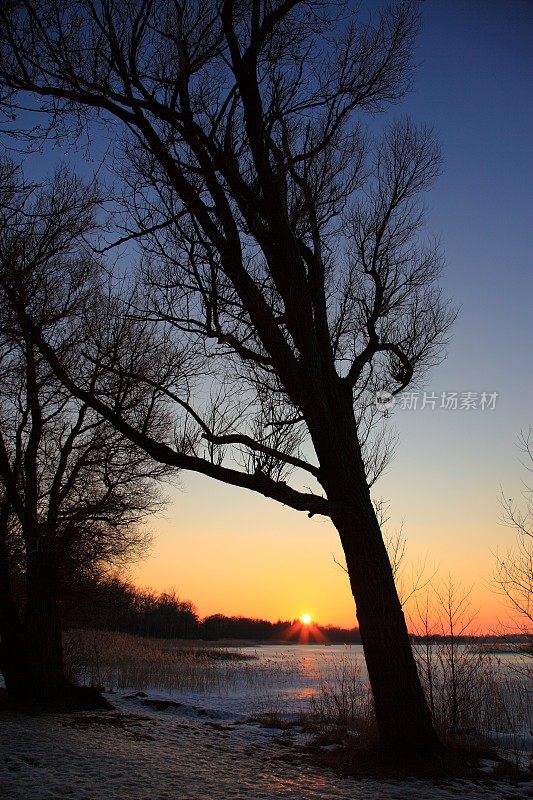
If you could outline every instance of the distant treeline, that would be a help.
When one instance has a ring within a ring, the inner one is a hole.
[[[235,639],[240,640],[297,642],[304,641],[323,643],[356,643],[361,643],[358,629],[345,629],[331,626],[321,627],[311,625],[303,629],[301,624],[297,621],[283,620],[272,622],[265,620],[242,617],[229,617],[219,614],[208,617],[199,624],[199,638],[204,638],[212,640],[221,639]]]
[[[270,621],[243,617],[228,617],[218,613],[200,620],[193,602],[181,600],[175,592],[158,593],[148,590],[143,590],[121,579],[114,578],[91,583],[64,596],[62,602],[62,615],[64,629],[79,628],[102,629],[131,633],[147,637],[215,640],[220,639],[299,642],[303,629],[297,622],[289,620]],[[359,631],[355,628],[351,630],[330,626],[319,628],[311,626],[305,631],[310,642],[323,637],[330,643],[360,643]]]
[[[147,637],[166,638],[195,638],[198,634],[198,615],[192,602],[181,600],[174,591],[159,593],[149,590],[143,590],[126,581],[116,578],[111,578],[91,582],[64,595],[61,606],[63,629],[75,628],[102,629],[136,634]]]

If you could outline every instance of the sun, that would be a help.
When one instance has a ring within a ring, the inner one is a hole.
[[[307,613],[305,613],[300,616],[300,622],[304,625],[309,626],[312,622],[312,617]]]

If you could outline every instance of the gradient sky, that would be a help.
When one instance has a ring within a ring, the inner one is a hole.
[[[532,107],[531,103],[533,3],[528,0],[425,0],[422,10],[423,20],[415,57],[419,66],[411,93],[391,114],[406,113],[435,127],[444,155],[444,173],[428,196],[428,231],[440,238],[447,260],[442,284],[461,310],[445,362],[430,375],[425,389],[436,392],[499,392],[495,410],[396,410],[392,420],[400,436],[400,446],[388,471],[377,484],[375,493],[390,502],[390,531],[403,524],[409,561],[415,564],[426,558],[428,576],[436,569],[444,580],[450,572],[464,587],[473,587],[472,600],[481,629],[492,630],[509,621],[507,609],[490,585],[495,549],[506,550],[513,533],[499,523],[499,487],[510,497],[518,496],[523,475],[516,447],[517,434],[532,421],[531,338],[532,289],[529,232],[532,219]],[[354,607],[345,574],[333,560],[343,561],[336,532],[327,520],[305,516],[235,488],[219,485],[202,477],[182,475],[181,489],[172,493],[174,502],[151,527],[158,535],[150,558],[131,571],[137,582],[159,588],[175,586],[182,596],[194,600],[201,615],[217,612],[276,618],[294,617],[306,610],[321,622],[351,626],[354,622]]]
[[[512,542],[512,532],[500,524],[498,498],[501,486],[508,497],[518,496],[523,475],[516,447],[517,433],[531,422],[531,258],[527,234],[532,214],[532,106],[531,102],[533,1],[529,0],[426,0],[420,3],[423,24],[414,56],[418,66],[412,92],[390,115],[410,114],[414,120],[432,124],[443,148],[444,173],[428,196],[428,231],[440,239],[447,261],[442,285],[461,310],[445,362],[433,371],[422,390],[437,392],[498,392],[496,410],[396,410],[392,420],[401,438],[397,455],[374,491],[389,502],[391,532],[402,524],[408,543],[408,558],[413,564],[426,559],[429,574],[436,569],[443,578],[450,573],[465,587],[473,586],[473,606],[479,609],[479,627],[489,631],[509,622],[508,611],[489,586],[496,548],[503,550]],[[239,489],[218,484],[206,478],[182,474],[179,487],[169,490],[171,502],[163,515],[149,522],[155,542],[149,558],[129,570],[136,583],[161,590],[172,587],[195,603],[201,616],[217,612],[269,618],[293,618],[306,611],[320,622],[352,627],[356,618],[346,575],[334,560],[343,561],[338,536],[328,520],[307,517]],[[74,166],[84,170],[74,149],[68,156]],[[366,1],[362,7],[376,11],[382,3]],[[34,158],[27,163],[42,171]]]

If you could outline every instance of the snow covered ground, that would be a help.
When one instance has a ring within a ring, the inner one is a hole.
[[[292,729],[282,731],[247,722],[245,714],[221,703],[202,704],[189,696],[173,696],[174,704],[162,710],[146,704],[145,700],[164,696],[150,691],[148,697],[134,693],[121,692],[109,696],[117,710],[110,712],[90,712],[52,716],[3,715],[0,722],[0,798],[16,800],[49,800],[68,797],[74,800],[102,800],[110,798],[137,800],[275,800],[282,797],[297,800],[481,800],[522,800],[533,795],[533,782],[515,787],[499,784],[489,787],[458,781],[439,786],[415,780],[400,782],[342,779],[327,771],[312,767],[299,758],[293,746],[302,735]],[[289,763],[284,757],[289,750],[296,755]]]

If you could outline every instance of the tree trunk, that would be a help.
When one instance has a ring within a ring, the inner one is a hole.
[[[359,445],[351,395],[328,398],[329,414],[322,409],[321,424],[311,431],[320,466],[321,482],[328,496],[341,509],[331,518],[339,533],[345,556],[373,696],[381,751],[387,755],[426,756],[438,749],[440,745],[432,723],[431,716],[418,673],[403,612],[396,588],[393,573],[370,495]]]
[[[344,514],[333,519],[343,543],[351,587],[357,610],[357,618],[373,695],[381,749],[386,755],[403,756],[426,756],[438,749],[439,743],[433,727],[429,708],[421,685],[412,651],[404,616],[395,585],[392,571],[377,521],[356,515]]]
[[[3,545],[0,550],[0,671],[3,675],[7,692],[10,697],[17,699],[23,696],[27,683],[27,666],[23,630],[18,609],[13,594],[9,566]]]
[[[63,699],[68,688],[69,684],[64,675],[62,637],[57,595],[55,585],[53,568],[47,561],[46,556],[37,551],[30,554],[27,561],[26,583],[27,593],[24,621],[24,634],[27,650],[27,667],[28,675],[27,698],[45,704],[53,704]]]
[[[53,568],[39,552],[33,552],[28,559],[26,569],[26,605],[22,624],[11,594],[6,562],[0,559],[0,668],[5,680],[8,699],[16,704],[28,704],[52,710],[75,709],[108,709],[113,708],[99,691],[91,687],[78,687],[66,679],[64,672],[62,634],[57,595]]]

